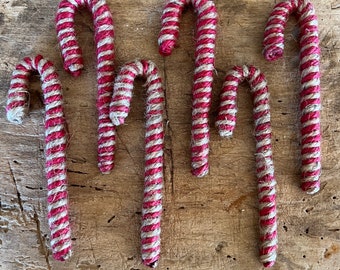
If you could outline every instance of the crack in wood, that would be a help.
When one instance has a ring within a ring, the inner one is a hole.
[[[84,158],[69,158],[69,160],[73,163],[79,164],[83,164],[87,162],[88,161]]]
[[[173,131],[170,124],[169,117],[169,107],[166,88],[167,90],[167,74],[165,66],[166,66],[166,61],[167,60],[163,59],[164,73],[164,92],[165,112],[165,116],[167,120],[166,127],[166,133],[170,132],[169,133],[168,139],[170,148],[166,150],[168,150],[170,161],[169,168],[170,166],[170,176],[171,190],[171,194],[174,195],[174,169],[173,149],[173,144],[172,135]]]
[[[46,247],[45,238],[42,233],[41,230],[40,221],[38,215],[36,211],[36,209],[34,209],[34,220],[36,224],[36,231],[42,254],[44,255],[48,270],[51,270],[51,266],[49,260],[49,252],[47,248]]]
[[[88,175],[88,173],[87,172],[77,171],[75,170],[67,169],[67,172],[72,173],[84,175]]]
[[[133,162],[134,164],[138,164],[137,161],[136,163],[130,152],[125,142],[123,141],[118,132],[116,132],[116,135],[117,137],[123,145],[129,156]],[[135,168],[134,170],[136,175],[139,176],[138,172]]]
[[[25,188],[31,190],[43,190],[43,188],[41,187],[37,188],[29,186],[26,185]]]
[[[71,184],[70,187],[83,188],[88,188],[95,189],[97,191],[112,191],[110,190],[105,190],[105,189],[94,186],[79,185],[77,184]]]
[[[21,214],[25,224],[27,224],[26,219],[24,212],[23,203],[21,198],[21,194],[18,189],[17,181],[15,176],[10,162],[8,160],[9,169],[12,180],[13,181],[16,192],[17,197],[20,210]]]

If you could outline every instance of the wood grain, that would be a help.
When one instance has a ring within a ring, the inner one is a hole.
[[[116,67],[136,58],[145,58],[154,61],[161,70],[166,89],[166,129],[164,209],[162,228],[162,257],[158,270],[209,269],[263,269],[258,260],[258,218],[254,156],[255,144],[253,136],[252,101],[246,83],[240,87],[238,102],[239,111],[237,125],[234,136],[231,140],[222,140],[214,127],[219,95],[225,72],[235,64],[254,64],[266,74],[271,96],[274,159],[278,184],[279,246],[278,262],[273,269],[340,269],[340,191],[339,187],[340,123],[339,79],[340,69],[340,1],[314,1],[319,20],[322,55],[322,93],[323,167],[321,192],[313,196],[305,195],[299,188],[299,158],[298,91],[299,87],[297,27],[295,19],[291,17],[286,34],[286,47],[284,59],[268,64],[261,55],[261,42],[266,19],[276,1],[272,0],[215,0],[219,15],[215,78],[211,116],[211,173],[201,180],[190,175],[191,88],[194,63],[194,34],[195,16],[190,9],[182,17],[179,44],[171,57],[163,58],[158,54],[157,41],[163,2],[155,0],[133,1],[108,0],[115,21],[116,35]],[[78,35],[85,59],[85,70],[80,78],[74,79],[64,72],[55,33],[54,18],[58,0],[0,0],[0,101],[3,109],[11,73],[18,61],[25,56],[40,53],[54,62],[63,84],[66,114],[70,136],[68,155],[70,210],[73,233],[74,255],[70,261],[63,263],[53,261],[49,249],[49,235],[46,216],[46,182],[44,176],[44,150],[43,109],[39,79],[34,75],[31,86],[31,110],[23,125],[16,126],[6,122],[4,109],[0,110],[0,197],[0,269],[57,269],[146,269],[141,265],[139,233],[143,184],[145,90],[140,82],[136,84],[131,113],[125,126],[118,128],[116,167],[110,175],[100,175],[96,165],[96,78],[92,20],[88,12],[82,10],[76,17]]]

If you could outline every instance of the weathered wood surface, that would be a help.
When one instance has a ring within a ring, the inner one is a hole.
[[[279,253],[275,269],[340,269],[340,192],[339,187],[340,123],[339,80],[340,68],[340,1],[314,0],[319,19],[322,54],[322,90],[323,170],[321,191],[312,197],[299,190],[299,163],[298,92],[299,88],[297,26],[293,17],[288,25],[284,60],[268,64],[261,55],[261,43],[265,22],[276,0],[236,0],[216,0],[219,16],[214,102],[211,112],[211,170],[209,176],[199,180],[190,175],[190,157],[191,87],[194,60],[193,39],[195,17],[190,9],[185,13],[181,25],[179,45],[171,57],[164,59],[158,54],[157,42],[163,1],[107,0],[115,19],[116,35],[116,67],[136,58],[145,58],[155,61],[162,73],[166,88],[166,133],[164,207],[162,230],[162,258],[158,269],[262,269],[257,257],[258,219],[254,155],[253,123],[251,113],[252,101],[246,84],[240,87],[238,121],[234,139],[222,141],[214,127],[219,94],[226,70],[237,64],[254,64],[266,74],[271,94],[274,158],[278,183]],[[58,0],[0,0],[0,98],[1,102],[0,121],[0,180],[0,269],[131,269],[144,269],[140,262],[139,228],[143,183],[144,135],[144,109],[145,93],[141,83],[137,83],[131,112],[126,125],[118,129],[116,167],[110,175],[100,175],[96,165],[96,111],[95,106],[96,90],[93,28],[89,12],[83,11],[77,15],[77,30],[85,61],[85,70],[80,78],[74,79],[64,72],[55,33],[54,18]],[[43,105],[39,97],[40,85],[38,77],[33,77],[30,113],[21,127],[6,122],[4,106],[11,73],[18,61],[25,56],[40,53],[55,63],[63,84],[67,121],[71,137],[68,156],[70,209],[73,233],[74,255],[70,261],[62,263],[53,260],[49,251],[49,235],[46,218],[46,185],[43,170],[44,162]]]

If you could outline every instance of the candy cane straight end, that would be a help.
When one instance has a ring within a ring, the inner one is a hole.
[[[115,166],[109,166],[107,167],[101,167],[100,170],[103,175],[109,175],[114,167]]]
[[[8,94],[6,110],[9,121],[16,123],[21,123],[23,118],[27,112],[29,107],[28,100],[28,94],[29,78],[32,71],[38,71],[42,84],[45,109],[45,118],[44,122],[45,128],[45,171],[47,182],[47,200],[48,214],[47,218],[50,231],[50,244],[53,256],[57,260],[63,261],[71,257],[72,251],[71,230],[69,221],[68,206],[67,177],[66,158],[67,136],[64,113],[62,90],[58,75],[52,63],[44,59],[40,54],[34,57],[26,57],[18,64],[13,72]]]
[[[302,190],[306,192],[306,193],[311,195],[315,194],[320,191],[320,187],[318,186],[311,187],[310,185],[306,185],[302,184],[301,186]]]
[[[274,266],[275,264],[275,262],[265,262],[267,263],[263,263],[263,266],[266,268],[270,268]]]
[[[260,253],[260,260],[265,268],[270,268],[274,266],[276,262],[277,256],[277,239],[275,245],[271,246],[265,246],[261,248]],[[273,224],[275,228],[275,230],[277,229],[276,224]],[[277,222],[276,221],[273,220],[273,223]],[[276,232],[274,232],[276,238]]]
[[[267,262],[269,263],[265,263],[262,265],[266,268],[270,268],[274,266],[275,264],[275,262]]]
[[[208,160],[209,148],[209,140],[210,134],[208,124],[207,127],[208,133],[204,134],[205,136],[198,136],[199,138],[199,142],[195,141],[192,143],[191,150],[191,171],[192,175],[193,175],[200,178],[206,176],[209,172],[209,164]],[[195,134],[196,132],[200,135],[202,134],[200,130],[198,130],[195,128],[196,129],[192,129],[192,136],[194,139],[197,135]]]
[[[307,193],[307,194],[312,195],[318,193],[320,191],[320,187],[319,186],[315,187],[305,187],[302,183],[301,188],[301,189]]]
[[[107,175],[111,173],[111,172],[114,168],[115,164],[114,163],[114,157],[109,153],[113,153],[115,151],[115,147],[113,146],[108,146],[106,150],[105,148],[105,152],[101,157],[101,152],[99,152],[98,163],[98,167],[100,171],[103,175]],[[110,150],[107,149],[112,149]]]
[[[142,263],[146,266],[152,268],[156,268],[157,267],[159,263],[158,258],[156,261],[152,262],[144,261],[143,259]]]
[[[72,251],[63,250],[55,254],[53,254],[53,258],[56,260],[61,261],[66,261],[72,257],[73,253]]]
[[[320,180],[319,182],[320,175],[317,175],[316,178],[317,179],[313,181],[303,182],[301,185],[301,189],[306,192],[306,193],[311,195],[317,193],[320,189]]]
[[[193,168],[191,171],[192,174],[197,177],[201,178],[207,175],[208,175],[209,171],[209,164],[205,164],[200,167],[198,168]]]

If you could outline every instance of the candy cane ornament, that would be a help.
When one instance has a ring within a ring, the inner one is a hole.
[[[263,45],[264,45],[264,56],[269,61],[273,61],[278,59],[283,56],[284,42],[284,32],[289,15],[295,12],[300,26],[300,66],[301,80],[300,103],[301,119],[300,117],[301,127],[301,154],[302,164],[301,168],[302,180],[301,188],[309,194],[313,194],[319,191],[320,187],[321,163],[321,137],[320,114],[321,105],[320,80],[320,51],[318,33],[318,23],[314,8],[311,2],[307,0],[291,0],[278,3],[274,8],[269,18],[265,29]]]
[[[167,56],[171,54],[175,46],[179,33],[179,20],[183,10],[186,5],[192,4],[197,14],[196,35],[195,65],[194,80],[192,92],[193,104],[192,112],[191,159],[192,172],[194,176],[202,177],[209,173],[209,168],[208,160],[210,135],[209,130],[209,111],[211,103],[211,94],[212,88],[214,67],[217,15],[216,8],[214,2],[210,0],[168,0],[163,12],[162,19],[162,27],[160,32],[158,41],[160,54]]]
[[[77,41],[74,26],[74,19],[77,9],[83,7],[87,7],[92,13],[95,29],[95,36],[97,60],[97,86],[98,90],[97,95],[98,125],[98,167],[102,173],[108,173],[114,168],[115,136],[115,129],[109,117],[109,105],[112,94],[112,90],[114,79],[114,28],[112,16],[109,8],[104,0],[62,0],[59,5],[56,17],[57,33],[59,42],[61,49],[64,62],[64,67],[72,76],[79,76],[83,67],[82,53]]]
[[[219,111],[216,123],[220,136],[225,137],[231,137],[233,133],[236,123],[237,104],[236,103],[237,91],[239,84],[246,80],[249,82],[254,101],[253,116],[255,123],[256,157],[256,170],[258,186],[259,209],[260,227],[260,259],[265,267],[270,267],[274,265],[276,260],[278,244],[277,233],[276,194],[275,188],[276,184],[272,155],[270,114],[269,97],[268,89],[265,77],[258,69],[253,66],[237,66],[227,73],[221,94]]]
[[[142,259],[144,264],[153,268],[157,266],[160,255],[160,242],[162,203],[163,173],[163,158],[164,136],[163,123],[164,93],[162,85],[162,81],[158,73],[158,69],[153,62],[144,60],[139,61],[137,60],[123,66],[115,80],[113,96],[110,106],[110,117],[113,123],[118,126],[123,124],[130,110],[130,105],[134,81],[137,76],[146,76],[147,94],[146,122],[145,149],[145,168],[144,195],[142,211],[141,241],[142,247]]]
[[[45,154],[46,158],[45,169],[47,181],[47,191],[48,221],[51,234],[50,243],[53,255],[56,260],[64,261],[70,257],[72,253],[71,248],[71,233],[69,220],[68,207],[66,156],[67,135],[65,127],[65,122],[62,91],[58,75],[52,63],[46,60],[40,55],[33,57],[25,57],[16,67],[12,75],[10,87],[8,93],[6,110],[7,112],[7,119],[11,122],[17,124],[22,124],[23,119],[28,112],[29,107],[28,96],[29,75],[33,71],[38,71],[41,77],[45,108]]]

